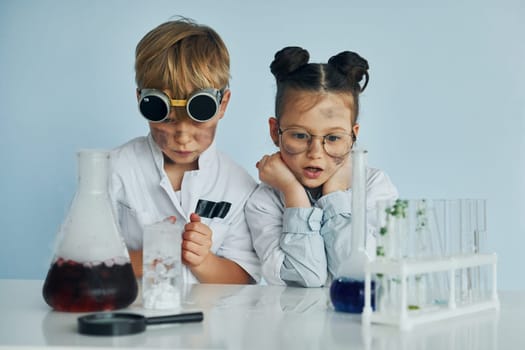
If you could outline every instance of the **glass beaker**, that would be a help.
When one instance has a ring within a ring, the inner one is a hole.
[[[181,249],[182,234],[184,230],[185,223],[178,220],[174,222],[166,220],[150,225],[144,226],[143,249],[143,270],[142,287],[143,306],[148,309],[168,309],[179,308],[181,303],[182,276]]]
[[[130,261],[129,255],[116,223],[108,192],[109,152],[97,150],[83,150],[78,153],[78,187],[67,216],[60,229],[56,242],[54,256],[43,287],[43,297],[47,304],[56,310],[74,312],[100,311],[123,308],[131,304],[137,296],[138,286]]]

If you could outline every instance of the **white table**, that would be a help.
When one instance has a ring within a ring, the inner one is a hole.
[[[490,311],[482,312],[466,317],[452,319],[421,325],[408,332],[403,332],[393,327],[377,325],[361,327],[360,316],[336,312],[329,306],[328,288],[314,288],[310,289],[272,286],[212,285],[189,285],[181,311],[204,311],[203,323],[149,326],[144,333],[124,336],[108,337],[81,335],[77,333],[76,324],[77,317],[84,314],[54,312],[46,305],[41,295],[42,281],[32,280],[0,280],[0,349],[19,347],[26,349],[51,349],[80,347],[94,349],[118,347],[123,348],[218,349],[426,349],[459,349],[463,350],[504,349],[525,349],[525,292],[499,292],[501,307],[500,312]],[[141,301],[137,300],[127,311],[142,313],[148,316],[159,314],[142,309]]]

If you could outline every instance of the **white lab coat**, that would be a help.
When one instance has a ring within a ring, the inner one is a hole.
[[[170,216],[176,216],[177,220],[189,221],[190,214],[195,211],[199,199],[216,202],[229,202],[231,206],[225,217],[202,218],[202,222],[208,225],[212,231],[212,244],[211,251],[215,254],[236,262],[258,282],[260,278],[260,263],[254,251],[244,212],[245,202],[256,186],[256,182],[247,172],[225,155],[218,151],[213,143],[199,158],[199,170],[185,172],[180,192],[176,194],[163,167],[163,155],[150,134],[146,137],[138,137],[111,151],[111,165],[110,194],[123,237],[128,248],[133,250],[142,249],[143,226],[164,220]],[[189,269],[183,266],[183,277],[185,284],[198,282]]]

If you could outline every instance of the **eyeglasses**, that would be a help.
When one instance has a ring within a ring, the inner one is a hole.
[[[291,128],[283,130],[279,127],[278,132],[280,136],[281,145],[284,149],[284,150],[290,154],[298,154],[306,151],[311,144],[313,137],[321,137],[323,140],[323,146],[325,151],[329,156],[340,157],[349,153],[351,149],[354,137],[353,133],[349,134],[340,132],[328,134],[323,136],[310,134],[305,129],[299,128]]]
[[[142,89],[140,92],[139,105],[139,109],[141,113],[148,121],[156,123],[164,122],[169,116],[171,107],[186,107],[188,115],[192,120],[199,122],[205,122],[211,120],[217,113],[222,99],[223,91],[211,88],[198,90],[191,94],[189,98],[180,100],[172,99],[162,91],[155,89]]]

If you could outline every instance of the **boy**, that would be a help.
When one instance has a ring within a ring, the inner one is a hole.
[[[259,261],[253,250],[249,230],[244,217],[244,204],[257,184],[242,168],[216,149],[213,141],[219,120],[224,116],[231,94],[229,88],[229,54],[220,36],[213,29],[184,19],[164,23],[150,31],[137,45],[135,68],[139,110],[149,123],[150,131],[149,136],[136,138],[112,151],[111,158],[112,162],[111,193],[121,230],[130,253],[131,261],[137,276],[142,275],[142,242],[143,226],[170,218],[187,222],[182,238],[183,279],[187,283],[252,283],[260,280]]]

